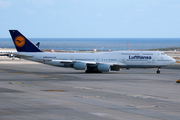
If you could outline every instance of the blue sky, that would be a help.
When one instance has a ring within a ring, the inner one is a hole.
[[[0,0],[0,38],[10,38],[8,30],[11,29],[17,29],[29,38],[180,38],[180,0]]]

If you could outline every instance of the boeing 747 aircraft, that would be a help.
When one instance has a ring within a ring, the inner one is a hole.
[[[73,68],[76,70],[85,70],[86,73],[95,72],[102,72],[119,71],[121,67],[122,68],[157,68],[157,74],[161,73],[160,72],[160,68],[175,63],[175,59],[171,58],[173,57],[167,56],[164,52],[156,51],[117,51],[113,52],[91,53],[57,53],[43,52],[32,43],[24,36],[17,30],[9,30],[14,43],[16,48],[18,52],[13,53],[14,55],[15,56],[24,59],[32,61],[34,61],[46,64],[61,67],[66,67]]]

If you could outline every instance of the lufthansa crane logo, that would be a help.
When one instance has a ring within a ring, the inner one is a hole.
[[[15,45],[18,47],[23,47],[25,43],[25,38],[22,36],[17,36],[14,41]]]

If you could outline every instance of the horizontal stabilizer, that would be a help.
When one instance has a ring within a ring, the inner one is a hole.
[[[33,57],[35,56],[25,55],[21,54],[13,53],[14,56],[21,57]]]

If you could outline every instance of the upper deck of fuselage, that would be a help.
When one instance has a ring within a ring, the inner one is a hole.
[[[21,54],[26,55],[26,54],[30,55],[34,54],[32,55],[48,55],[52,56],[65,55],[90,55],[94,54],[99,55],[103,54],[106,55],[167,55],[163,52],[159,51],[114,51],[110,52],[72,52],[74,53],[70,52],[52,52],[54,53],[50,52],[15,52],[15,54]]]

